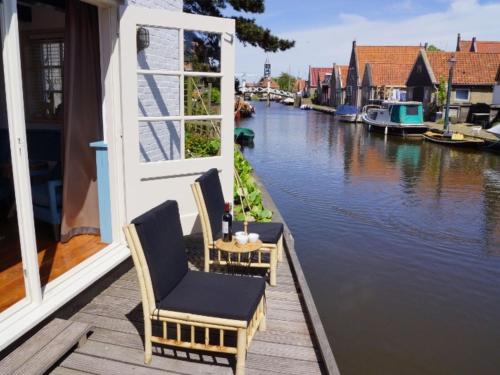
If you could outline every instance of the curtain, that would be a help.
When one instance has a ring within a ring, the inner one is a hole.
[[[64,110],[63,147],[63,185],[62,208],[61,241],[66,242],[76,235],[83,234],[99,234],[99,212],[97,191],[95,151],[89,147],[89,143],[101,139],[102,118],[101,113],[101,106],[102,100],[100,72],[99,37],[97,8],[77,0],[66,0],[66,12],[64,58],[64,92],[63,96]]]

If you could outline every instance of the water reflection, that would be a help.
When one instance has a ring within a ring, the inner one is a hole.
[[[472,373],[497,374],[500,363],[496,348],[500,338],[500,293],[497,286],[500,278],[500,156],[489,153],[448,148],[432,144],[368,133],[362,124],[354,125],[333,122],[331,116],[310,111],[301,111],[275,104],[268,108],[258,104],[256,117],[241,124],[255,130],[255,149],[246,149],[245,153],[265,182],[293,231],[299,255],[343,374],[398,373],[413,374]]]

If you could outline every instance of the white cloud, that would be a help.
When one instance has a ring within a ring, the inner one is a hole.
[[[290,69],[292,74],[306,76],[308,65],[323,66],[329,66],[334,62],[342,64],[348,63],[353,38],[357,40],[358,44],[369,44],[390,45],[407,44],[416,45],[427,42],[435,45],[443,49],[451,50],[455,48],[457,33],[461,33],[463,38],[469,39],[473,36],[485,40],[499,40],[500,28],[498,21],[500,17],[500,3],[490,4],[481,4],[476,0],[453,0],[446,11],[430,13],[398,21],[370,19],[357,14],[340,14],[336,24],[327,27],[303,30],[281,34],[282,37],[294,39],[297,46],[291,50],[269,55],[272,66],[273,75]],[[236,72],[241,73],[249,73],[248,79],[253,80],[252,73],[261,76],[266,55],[259,49],[251,47],[243,48],[239,42],[236,49]]]

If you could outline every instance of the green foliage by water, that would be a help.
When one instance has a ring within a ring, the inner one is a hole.
[[[185,152],[186,158],[196,158],[216,156],[219,155],[221,144],[220,138],[214,137],[208,137],[205,135],[199,134],[195,132],[191,132],[187,131],[185,137]]]
[[[272,211],[264,208],[262,201],[262,193],[257,184],[252,174],[253,169],[250,164],[239,150],[235,149],[234,156],[235,172],[234,195],[234,215],[236,220],[242,221],[246,220],[251,222],[255,221],[260,222],[269,222],[272,218]]]
[[[438,106],[442,108],[445,104],[446,102],[447,92],[446,81],[445,77],[441,76],[439,82],[438,91],[437,96]]]

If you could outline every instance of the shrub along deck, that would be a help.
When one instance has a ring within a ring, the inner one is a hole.
[[[136,274],[131,261],[128,260],[91,288],[78,297],[55,315],[58,317],[91,324],[94,328],[86,343],[67,356],[53,371],[54,374],[74,374],[78,372],[100,374],[125,374],[129,373],[146,374],[178,373],[193,374],[233,374],[234,356],[226,356],[214,353],[180,350],[157,346],[153,350],[153,359],[150,366],[144,364],[143,337],[143,322],[141,301]],[[247,374],[272,373],[295,374],[321,374],[324,368],[295,280],[287,260],[279,264],[278,277],[278,287],[267,287],[267,331],[257,333],[250,347],[246,363],[247,367]],[[188,250],[191,267],[201,269],[202,238],[194,235],[188,242]]]

